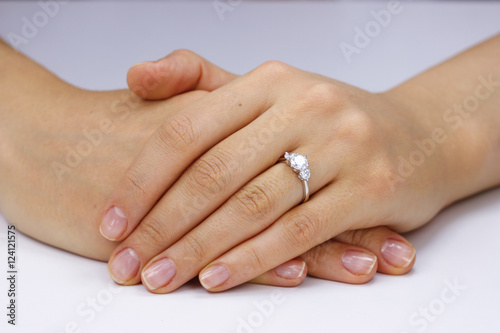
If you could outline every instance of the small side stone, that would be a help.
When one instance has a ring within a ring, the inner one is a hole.
[[[306,170],[302,170],[299,174],[299,178],[302,180],[308,181],[310,177],[310,169],[304,169]]]

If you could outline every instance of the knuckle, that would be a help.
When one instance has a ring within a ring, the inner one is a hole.
[[[242,189],[233,196],[237,204],[237,210],[244,213],[246,215],[258,218],[264,217],[275,209],[275,200],[273,200],[275,190],[271,186],[260,184],[250,184]]]
[[[160,147],[161,150],[168,150],[172,148],[176,150],[182,150],[188,146],[195,143],[199,139],[199,134],[190,118],[184,115],[178,115],[169,120],[157,129],[155,136],[156,142],[156,147]]]
[[[265,62],[256,68],[256,72],[265,76],[269,80],[273,81],[274,80],[281,80],[286,77],[287,77],[294,71],[293,67],[280,61],[275,60],[271,60]]]
[[[147,217],[140,225],[140,229],[137,230],[139,231],[137,234],[140,239],[140,244],[146,244],[150,247],[157,249],[162,248],[165,240],[165,235],[169,234],[166,229],[165,225],[161,216],[155,214]]]
[[[361,229],[357,230],[351,230],[344,233],[341,238],[344,243],[347,243],[353,245],[359,245],[364,243],[363,240],[364,242],[365,229]]]
[[[320,81],[313,84],[305,90],[301,99],[303,104],[305,108],[310,109],[320,108],[329,110],[333,107],[337,107],[343,105],[347,99],[345,95],[344,89],[332,83],[324,81]]]
[[[183,259],[187,261],[197,262],[198,263],[202,262],[205,257],[207,253],[204,246],[202,244],[197,238],[191,235],[186,235],[184,239],[183,240],[185,243],[184,250],[185,248],[186,253],[185,257]]]
[[[229,154],[219,149],[208,153],[196,162],[193,166],[193,172],[191,173],[191,177],[195,185],[202,189],[205,193],[214,194],[224,190],[231,180],[231,159]]]
[[[131,169],[130,171],[126,173],[125,178],[125,193],[129,193],[131,192],[141,197],[146,197],[149,192],[147,187],[148,182],[146,178],[145,173],[141,172],[135,171],[135,169]]]
[[[364,229],[352,230],[347,231],[342,233],[335,237],[335,240],[339,241],[343,243],[352,245],[362,247],[368,250],[371,250],[376,248],[380,248],[381,244],[393,233],[391,230],[384,226],[377,226]]]
[[[293,245],[303,247],[308,245],[312,242],[319,238],[320,234],[320,219],[316,212],[309,211],[307,212],[303,212],[292,217],[284,220],[283,227],[284,234],[286,239]]]
[[[242,248],[244,258],[248,261],[249,264],[251,269],[258,272],[262,272],[266,270],[267,270],[265,266],[262,254],[260,254],[258,250],[253,247],[249,246],[246,246]]]
[[[328,250],[328,247],[331,241],[326,242],[318,245],[305,253],[301,257],[306,263],[309,269],[314,270],[318,267],[324,266],[327,262],[328,257],[330,254]]]
[[[339,127],[338,133],[340,137],[348,142],[358,149],[368,148],[371,149],[382,139],[381,134],[374,120],[366,111],[354,108],[349,108],[342,116],[340,120],[341,123]]]

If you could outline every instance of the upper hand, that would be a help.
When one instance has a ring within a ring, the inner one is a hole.
[[[115,251],[115,255],[126,248],[136,253],[140,269],[154,255],[166,248],[165,252],[152,260],[169,257],[161,263],[174,264],[167,270],[173,281],[154,292],[166,292],[174,289],[195,275],[197,271],[230,248],[236,247],[216,261],[230,270],[230,279],[216,288],[211,288],[205,279],[204,285],[211,290],[222,290],[243,282],[285,261],[346,230],[387,224],[399,230],[408,230],[427,222],[444,204],[446,196],[442,189],[432,195],[430,190],[413,193],[421,182],[443,185],[428,168],[418,169],[414,177],[404,178],[398,172],[398,157],[410,153],[408,142],[426,134],[424,126],[415,122],[409,107],[398,104],[385,95],[374,95],[341,83],[295,69],[280,63],[271,62],[215,91],[160,128],[129,172],[125,180],[115,192],[108,207],[120,207],[126,218],[121,221],[124,228],[113,239],[123,239],[144,219],[133,234]],[[307,152],[312,172],[310,184],[313,195],[310,202],[293,209],[302,197],[300,183],[287,165],[273,163],[287,150]],[[136,283],[138,269],[130,279],[121,283]],[[148,214],[149,209],[168,188],[167,193]],[[184,168],[208,150],[205,154],[183,173]],[[439,153],[428,164],[440,163]],[[427,205],[428,210],[421,210],[419,205]],[[205,218],[204,223],[188,232]],[[259,143],[263,137],[269,142]]]

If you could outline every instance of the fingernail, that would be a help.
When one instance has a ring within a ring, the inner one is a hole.
[[[303,261],[295,259],[294,259],[280,265],[274,269],[275,272],[278,276],[289,279],[295,279],[301,277],[304,271],[306,263]]]
[[[360,251],[352,250],[346,250],[342,256],[342,262],[344,267],[349,271],[354,274],[358,275],[362,275],[369,274],[372,270],[375,265],[376,261],[376,257],[372,255]]]
[[[110,272],[113,279],[118,283],[122,284],[136,276],[140,266],[140,260],[136,252],[130,248],[126,248],[117,254],[113,259],[109,267]]]
[[[164,286],[168,284],[176,274],[176,269],[174,264],[172,260],[168,258],[164,258],[155,262],[146,269],[142,274],[142,279],[143,283],[147,285],[150,290],[154,290]]]
[[[209,289],[216,287],[222,284],[227,281],[230,275],[228,268],[224,265],[214,265],[207,270],[201,275],[200,280],[204,288]]]
[[[147,62],[141,62],[133,65],[131,68],[137,67],[142,65],[152,63],[149,61],[145,61]]]
[[[403,268],[408,266],[412,262],[415,255],[415,249],[411,246],[403,242],[393,239],[388,239],[383,245],[381,250],[383,258],[389,263],[393,266]]]
[[[113,206],[106,214],[103,219],[101,223],[100,230],[101,234],[106,238],[110,240],[114,240],[118,238],[122,235],[125,230],[127,226],[127,220],[124,213],[119,207]]]

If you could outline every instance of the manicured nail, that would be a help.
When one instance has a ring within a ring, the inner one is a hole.
[[[274,269],[275,272],[278,276],[289,279],[295,279],[301,277],[304,271],[306,263],[301,260],[293,259],[289,261],[280,265]]]
[[[354,274],[359,275],[365,275],[370,273],[375,265],[377,258],[370,254],[359,251],[353,250],[346,250],[342,256],[342,262],[344,267],[349,271]]]
[[[110,240],[115,240],[121,236],[125,230],[127,226],[127,220],[124,213],[119,207],[113,206],[106,214],[103,219],[101,223],[100,230],[101,234],[106,238]]]
[[[396,267],[404,268],[408,266],[413,260],[416,254],[415,249],[411,246],[403,242],[393,239],[388,239],[383,245],[381,250],[383,258],[390,264]]]
[[[230,275],[228,268],[224,265],[214,265],[201,274],[200,280],[204,288],[209,289],[216,287],[222,284],[227,281]]]
[[[149,266],[142,274],[142,279],[143,283],[147,285],[150,290],[154,290],[164,286],[168,284],[172,280],[176,273],[176,268],[172,260],[168,258],[163,259],[159,260]]]
[[[140,266],[140,260],[136,252],[130,248],[126,248],[117,254],[113,259],[109,267],[110,272],[113,279],[118,283],[122,284],[136,276]]]

